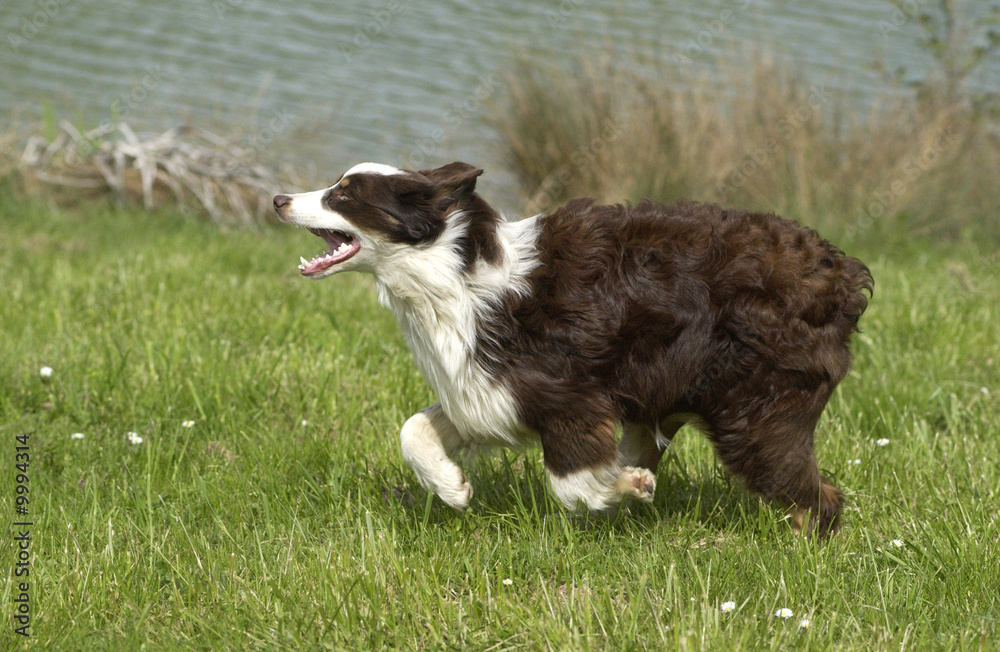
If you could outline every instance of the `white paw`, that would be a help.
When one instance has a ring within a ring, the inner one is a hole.
[[[617,491],[625,496],[629,496],[648,503],[653,501],[656,484],[655,475],[649,469],[627,466],[622,468],[621,473],[616,484]]]
[[[451,507],[459,511],[465,510],[468,506],[473,493],[472,487],[460,469],[456,468],[457,477],[454,482],[438,484],[434,485],[434,490],[443,501]]]

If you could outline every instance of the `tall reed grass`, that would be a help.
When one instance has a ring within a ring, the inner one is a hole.
[[[531,213],[546,211],[573,196],[591,196],[603,201],[688,198],[779,213],[825,229],[835,229],[841,237],[860,238],[887,233],[955,238],[971,231],[1000,240],[1000,195],[995,184],[1000,163],[1000,130],[985,112],[974,110],[972,102],[931,93],[896,93],[862,110],[820,81],[809,80],[765,58],[757,57],[744,69],[732,72],[722,85],[682,83],[668,72],[654,76],[637,66],[625,71],[608,60],[583,60],[569,73],[522,61],[506,79],[507,96],[500,102],[493,121]]]

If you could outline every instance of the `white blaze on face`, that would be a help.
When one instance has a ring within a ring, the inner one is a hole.
[[[308,192],[287,195],[292,199],[283,218],[287,221],[302,227],[328,228],[329,215],[337,215],[324,206],[323,199],[327,191],[327,189]]]
[[[283,220],[306,228],[327,242],[329,250],[308,260],[301,256],[299,269],[303,275],[312,278],[322,278],[341,270],[365,268],[365,260],[371,257],[371,251],[366,251],[373,243],[371,234],[364,236],[341,214],[335,209],[337,202],[328,201],[331,192],[351,194],[350,179],[353,175],[373,175],[384,176],[403,175],[406,171],[387,165],[369,162],[356,165],[346,172],[335,185],[321,190],[288,195],[290,200],[280,215]]]
[[[328,191],[341,185],[344,179],[357,174],[375,174],[386,176],[405,174],[403,170],[387,165],[369,162],[356,165],[346,172],[338,183],[328,188],[320,190],[302,193],[290,194],[292,200],[287,211],[285,219],[300,226],[316,228],[344,228],[347,223],[331,223],[331,220],[343,219],[340,215],[330,209],[323,201]]]
[[[356,165],[346,172],[342,177],[345,178],[355,174],[378,174],[384,176],[389,176],[403,174],[404,171],[392,166],[369,162]]]

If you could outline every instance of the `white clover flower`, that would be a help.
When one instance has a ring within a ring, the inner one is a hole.
[[[720,608],[723,613],[730,613],[735,610],[736,606],[734,601],[727,601],[722,604]]]
[[[890,441],[889,439],[885,438],[880,438],[875,442],[877,446],[882,447],[889,445]]]
[[[191,428],[195,425],[195,421],[191,420],[186,420],[182,422],[181,426],[185,428]]]
[[[805,630],[810,628],[811,626],[811,621],[808,619],[802,619],[799,624],[800,629],[801,629]]]
[[[143,443],[143,438],[134,432],[128,432],[127,437],[130,443],[136,445]]]
[[[890,543],[891,546],[895,548],[901,548],[904,546],[904,542],[902,540],[898,539],[893,539]]]
[[[53,374],[53,369],[47,366],[43,366],[40,370],[40,376],[43,378],[50,378]]]
[[[71,439],[76,440],[81,440],[85,437],[84,433],[76,432],[78,433],[75,433],[71,434]]]
[[[794,616],[794,614],[791,609],[787,608],[780,608],[775,612],[775,616],[784,619],[788,619]]]
[[[308,425],[308,421],[304,419],[301,421],[301,425],[304,427]]]
[[[503,585],[507,586],[511,586],[513,584],[513,580],[510,578],[506,578],[502,580]]]

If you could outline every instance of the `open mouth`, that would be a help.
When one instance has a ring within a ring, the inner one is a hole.
[[[351,235],[340,231],[324,229],[308,228],[310,232],[324,239],[329,246],[329,251],[318,255],[309,261],[302,258],[299,268],[303,276],[314,276],[333,267],[338,264],[343,262],[355,255],[360,249],[360,243],[358,239]]]

